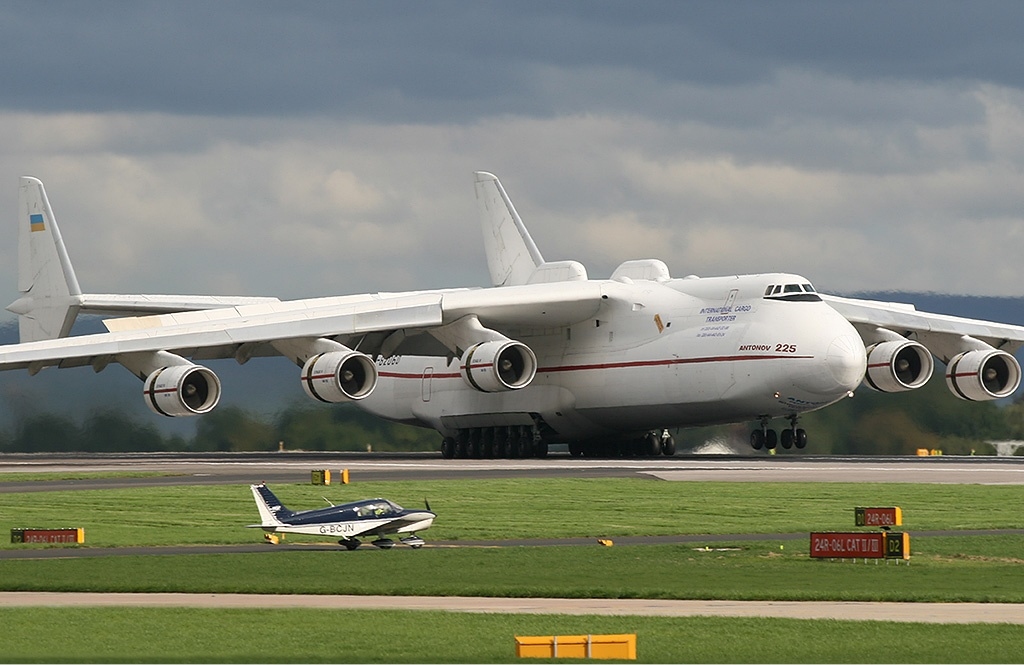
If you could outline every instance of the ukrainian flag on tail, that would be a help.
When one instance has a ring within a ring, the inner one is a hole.
[[[41,231],[45,230],[44,218],[42,214],[30,214],[30,229],[32,232]]]

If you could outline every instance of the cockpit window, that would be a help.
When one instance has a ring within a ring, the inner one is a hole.
[[[777,300],[791,302],[816,302],[822,300],[816,293],[812,285],[808,283],[803,284],[769,285],[765,290],[764,299]]]
[[[398,505],[386,500],[378,500],[361,505],[357,509],[357,514],[361,517],[388,517],[400,513],[402,509]]]

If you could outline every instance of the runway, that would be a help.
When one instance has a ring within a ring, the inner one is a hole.
[[[436,453],[417,454],[284,452],[280,453],[218,453],[194,454],[148,453],[118,454],[0,454],[0,474],[33,473],[155,473],[163,476],[0,482],[0,492],[51,491],[57,489],[102,489],[147,486],[249,483],[263,481],[275,483],[309,482],[312,469],[348,469],[354,481],[570,477],[631,477],[668,481],[935,483],[1010,485],[1024,484],[1024,457],[835,457],[800,455],[745,457],[719,456],[683,456],[631,459],[581,459],[560,455],[541,460],[474,459],[444,460]]]
[[[1024,624],[1024,606],[999,603],[897,603],[770,601],[710,601],[688,600],[527,598],[398,596],[306,595],[122,593],[97,594],[89,593],[0,592],[0,607],[193,607],[231,609],[280,609],[284,608],[424,610],[481,613],[599,615],[686,617],[691,616],[750,617],[860,621],[866,620],[946,624],[1001,623]]]

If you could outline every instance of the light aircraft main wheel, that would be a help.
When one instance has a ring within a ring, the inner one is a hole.
[[[807,432],[803,429],[797,429],[795,433],[795,441],[794,441],[796,448],[801,449],[806,448],[808,441]]]
[[[353,551],[359,547],[361,543],[358,539],[351,539],[349,540],[340,540],[339,544],[343,545],[348,551]]]
[[[676,451],[676,446],[673,438],[671,435],[662,439],[661,446],[661,450],[663,455],[668,456],[673,456]]]
[[[759,429],[756,429],[751,432],[750,443],[753,449],[758,450],[762,449],[765,444],[765,435],[763,431]]]
[[[444,437],[441,444],[441,453],[443,459],[452,459],[456,453],[456,443],[454,439],[450,437]]]
[[[775,430],[769,429],[765,433],[765,448],[769,450],[775,449],[777,444],[777,434]]]
[[[795,437],[793,429],[783,429],[780,434],[780,440],[781,446],[785,449],[789,449],[793,446]]]

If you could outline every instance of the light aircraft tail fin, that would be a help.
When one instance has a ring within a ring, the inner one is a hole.
[[[283,521],[293,514],[293,511],[288,510],[263,482],[257,485],[251,485],[250,487],[260,514],[262,526],[279,526],[283,524]]]
[[[7,309],[19,315],[19,333],[21,342],[52,339],[68,335],[80,309],[82,294],[41,180],[25,176],[20,179],[18,220],[19,226],[18,271],[18,288],[22,296]]]
[[[486,172],[475,172],[475,190],[483,229],[485,250],[493,286],[506,286],[526,284],[536,268],[544,263],[542,256],[496,176]]]

